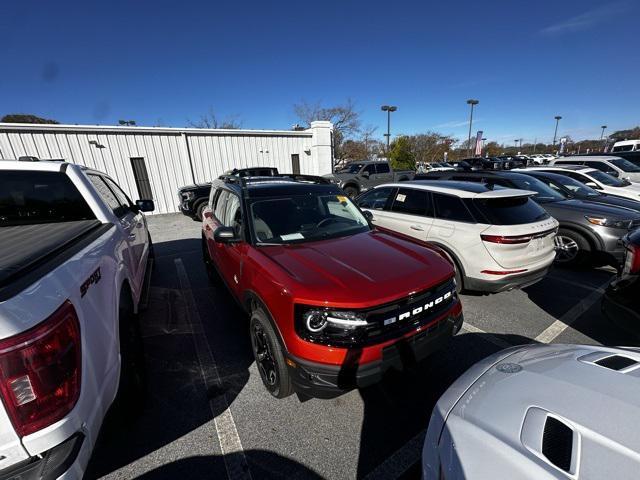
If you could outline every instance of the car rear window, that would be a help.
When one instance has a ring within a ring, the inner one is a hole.
[[[485,219],[485,223],[495,225],[511,225],[531,223],[549,218],[549,214],[538,204],[527,197],[507,197],[503,198],[483,199],[473,199],[472,204],[481,216]]]
[[[93,212],[71,181],[65,174],[58,172],[16,171],[3,171],[0,175],[0,226],[36,224],[45,223],[74,221],[95,219]]]

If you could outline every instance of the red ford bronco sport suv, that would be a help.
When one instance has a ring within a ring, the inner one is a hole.
[[[204,211],[202,238],[203,257],[210,279],[222,282],[250,315],[250,334],[255,359],[265,386],[272,395],[282,399],[295,391],[309,396],[328,397],[349,389],[365,386],[380,380],[385,371],[391,368],[400,369],[407,364],[420,360],[439,348],[461,328],[463,318],[461,305],[456,293],[453,267],[442,252],[411,240],[373,228],[368,219],[339,187],[322,178],[298,175],[280,175],[275,177],[221,177],[213,183],[207,207]]]

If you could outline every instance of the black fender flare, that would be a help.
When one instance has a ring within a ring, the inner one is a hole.
[[[278,340],[283,351],[283,352],[287,352],[286,344],[285,344],[283,336],[278,325],[266,304],[257,293],[252,290],[248,290],[244,293],[241,306],[249,316],[255,307],[257,307],[263,311],[277,334]]]

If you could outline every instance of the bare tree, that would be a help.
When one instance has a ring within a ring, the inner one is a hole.
[[[436,161],[441,161],[444,157],[444,153],[449,151],[451,147],[457,140],[449,135],[445,135],[435,132],[429,131],[423,134],[418,134],[407,137],[411,150],[416,162],[421,163],[426,163]]]
[[[347,99],[346,103],[330,107],[324,107],[320,102],[314,103],[302,102],[293,106],[294,113],[300,121],[308,126],[314,121],[319,120],[323,120],[332,122],[334,129],[334,154],[337,159],[342,159],[343,155],[341,147],[345,140],[354,136],[359,133],[360,127],[360,113],[351,99]]]
[[[188,126],[195,128],[224,129],[241,129],[242,124],[237,115],[229,116],[226,117],[222,120],[219,119],[214,110],[213,107],[209,107],[208,112],[203,115],[196,121],[188,120]]]

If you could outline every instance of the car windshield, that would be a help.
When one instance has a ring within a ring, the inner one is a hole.
[[[621,158],[616,158],[618,159],[609,160],[609,162],[618,168],[626,172],[640,172],[640,167],[629,161],[625,159]]]
[[[530,177],[526,178],[520,177],[509,177],[511,181],[515,184],[518,189],[528,190],[536,192],[534,199],[539,202],[552,202],[566,199],[563,195],[557,192],[536,178]]]
[[[540,179],[552,188],[556,186],[560,188],[564,187],[569,193],[578,197],[594,197],[601,196],[601,193],[586,185],[572,178],[563,176],[558,176],[561,178],[547,179]]]
[[[261,199],[253,202],[250,206],[251,219],[254,232],[259,245],[301,243],[356,234],[370,230],[368,221],[347,196],[338,194],[318,195],[307,194],[281,198]]]
[[[0,176],[0,226],[8,226],[63,222],[95,219],[93,212],[87,203],[69,178],[65,174],[58,172],[12,171],[3,170]]]
[[[340,170],[339,173],[357,173],[360,171],[364,164],[359,163],[357,164],[351,164]]]
[[[597,181],[605,185],[615,187],[624,187],[630,185],[630,182],[623,180],[621,180],[598,170],[593,170],[585,173]]]

